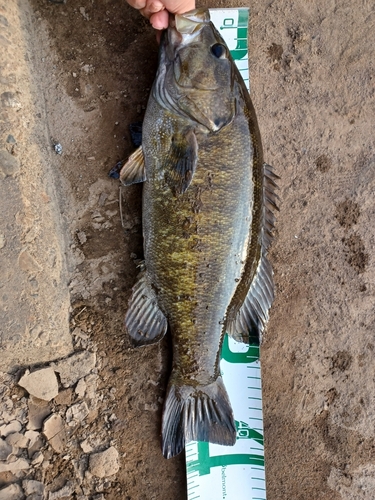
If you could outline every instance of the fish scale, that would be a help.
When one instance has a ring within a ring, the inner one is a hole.
[[[223,320],[228,305],[237,285],[234,279],[241,276],[242,266],[240,256],[233,255],[233,247],[238,248],[242,244],[232,245],[233,239],[246,239],[249,230],[233,223],[233,214],[239,214],[240,207],[245,212],[240,217],[250,228],[252,187],[249,171],[242,172],[243,162],[249,164],[251,157],[250,147],[240,143],[242,123],[233,122],[220,137],[224,152],[212,168],[213,139],[200,143],[198,168],[190,187],[177,201],[163,181],[144,185],[144,217],[147,222],[144,228],[145,244],[145,260],[149,262],[148,271],[151,279],[159,290],[159,305],[168,318],[174,335],[174,367],[180,364],[182,370],[187,371],[189,365],[180,354],[189,344],[189,357],[195,361],[200,358],[201,371],[210,371],[209,378],[214,379],[217,375],[217,351],[210,346],[219,344],[223,334]],[[188,238],[184,237],[185,230],[180,220],[192,219],[191,225],[196,225],[197,231]],[[215,171],[213,180],[208,183],[208,172]],[[199,335],[206,331],[204,343]],[[150,155],[160,156],[160,151],[154,151]],[[225,149],[228,136],[231,146]],[[204,274],[204,280],[199,280],[199,274]],[[247,180],[247,191],[242,187]],[[196,210],[197,199],[201,208]],[[240,164],[242,175],[238,174]],[[203,349],[207,343],[210,349]],[[185,296],[185,300],[175,298]],[[232,148],[237,150],[235,157]],[[239,139],[233,142],[233,136]]]

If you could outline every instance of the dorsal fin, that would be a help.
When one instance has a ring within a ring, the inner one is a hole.
[[[264,184],[263,192],[264,204],[264,219],[263,223],[262,246],[263,250],[267,251],[273,238],[272,232],[274,228],[275,218],[274,212],[279,210],[277,203],[279,198],[275,192],[277,188],[276,181],[280,178],[273,171],[273,167],[265,163],[263,164]]]

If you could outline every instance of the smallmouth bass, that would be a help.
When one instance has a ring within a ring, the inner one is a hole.
[[[166,458],[176,456],[190,440],[208,441],[224,445],[233,445],[236,440],[236,430],[232,408],[219,371],[220,350],[225,331],[239,342],[249,342],[249,335],[260,338],[268,321],[269,309],[274,299],[272,269],[266,255],[271,240],[277,197],[274,192],[277,178],[271,167],[264,163],[261,141],[255,113],[247,90],[224,41],[211,22],[208,11],[197,9],[188,13],[171,17],[170,26],[162,35],[158,70],[149,99],[143,125],[143,144],[131,156],[119,175],[124,185],[143,182],[143,228],[145,261],[132,292],[124,324],[135,346],[158,342],[165,334],[169,324],[173,345],[173,364],[164,405],[162,421],[162,451]]]

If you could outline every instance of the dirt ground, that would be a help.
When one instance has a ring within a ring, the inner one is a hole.
[[[259,120],[266,161],[274,166],[279,177],[281,205],[271,255],[274,270],[277,296],[261,352],[268,500],[372,500],[375,489],[375,406],[374,351],[375,233],[374,229],[375,159],[375,68],[373,49],[375,42],[375,5],[367,0],[294,1],[272,0],[239,4],[251,7],[249,47],[251,93]],[[128,124],[142,120],[157,64],[157,46],[154,34],[148,23],[122,0],[70,0],[60,4],[45,0],[31,0],[25,14],[32,25],[30,54],[46,106],[49,136],[62,145],[63,151],[54,161],[59,202],[66,231],[72,330],[79,328],[96,347],[98,359],[97,400],[85,430],[85,436],[102,436],[119,450],[121,467],[115,478],[96,491],[108,500],[186,499],[185,465],[183,455],[166,462],[161,455],[159,441],[161,411],[170,364],[168,338],[156,346],[133,350],[122,327],[127,301],[137,273],[134,259],[142,257],[141,209],[141,188],[135,185],[123,191],[124,229],[120,224],[118,183],[107,176],[109,170],[133,151]],[[53,460],[43,477],[53,492],[74,476],[73,463],[80,453],[75,447],[68,457]],[[216,1],[205,6],[228,7],[239,3]]]

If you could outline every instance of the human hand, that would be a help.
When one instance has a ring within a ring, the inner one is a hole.
[[[166,29],[169,23],[169,12],[173,14],[181,14],[189,11],[195,8],[195,0],[126,0],[130,5],[140,11],[142,15],[150,20],[150,22],[154,28],[159,30]]]

